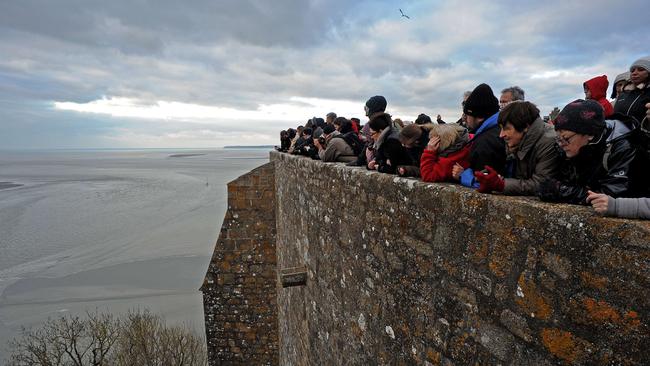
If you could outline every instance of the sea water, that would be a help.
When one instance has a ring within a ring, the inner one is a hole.
[[[165,317],[168,322],[186,324],[204,335],[201,293],[198,291],[212,254],[226,207],[226,183],[268,160],[268,149],[180,150],[42,151],[16,152],[0,151],[0,364],[8,357],[7,341],[19,334],[21,327],[37,326],[48,318],[64,315],[82,315],[87,311],[105,311],[121,313],[136,309],[148,309]]]

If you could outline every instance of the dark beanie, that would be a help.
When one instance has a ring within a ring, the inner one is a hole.
[[[372,97],[367,101],[365,105],[368,107],[368,116],[378,112],[384,112],[386,108],[387,104],[387,103],[386,99],[382,96],[377,95]]]
[[[323,128],[323,133],[325,134],[329,134],[335,131],[335,127],[329,124],[328,124],[324,127]]]
[[[463,112],[467,115],[479,118],[488,118],[490,117],[499,111],[499,102],[489,85],[483,83],[477,86],[471,93],[465,102]]]
[[[432,123],[432,121],[430,117],[428,115],[424,114],[419,114],[414,123],[420,125],[428,123]]]
[[[568,130],[580,134],[592,136],[599,136],[605,128],[604,113],[602,106],[597,102],[593,100],[586,100],[578,99],[565,106],[556,118],[554,122],[554,126],[555,130]]]

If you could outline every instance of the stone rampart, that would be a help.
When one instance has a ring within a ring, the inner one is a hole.
[[[277,261],[277,305],[278,363],[282,365],[413,364],[454,365],[650,365],[650,333],[648,327],[650,320],[650,222],[597,217],[586,207],[543,203],[533,198],[484,195],[453,184],[431,184],[409,179],[272,152],[275,184],[275,249]],[[307,279],[301,286],[282,287],[282,269],[303,268]],[[206,322],[206,329],[221,324]]]
[[[276,300],[275,195],[274,164],[268,163],[242,176],[228,184],[228,207],[209,267],[202,286],[206,335],[210,365],[278,365],[277,304]]]

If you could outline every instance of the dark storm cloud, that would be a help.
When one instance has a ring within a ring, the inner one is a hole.
[[[62,141],[80,131],[90,142],[104,141],[101,136],[114,136],[131,131],[132,140],[149,132],[157,138],[219,137],[218,128],[272,132],[282,121],[243,124],[216,119],[212,126],[151,122],[53,110],[53,102],[87,103],[104,98],[128,98],[140,105],[154,105],[159,101],[178,102],[255,111],[260,105],[299,105],[289,99],[295,97],[353,101],[361,106],[370,95],[385,94],[391,107],[404,116],[442,113],[457,119],[459,101],[463,92],[485,81],[497,92],[510,85],[522,85],[530,99],[547,109],[580,96],[585,78],[605,73],[612,78],[636,58],[650,52],[643,2],[638,0],[616,3],[597,0],[586,4],[563,1],[549,1],[447,2],[405,1],[399,4],[411,17],[411,21],[401,18],[393,1],[273,1],[257,0],[233,1],[104,1],[4,1],[0,15],[0,101],[5,101],[0,129],[11,125],[12,141],[28,141],[39,124],[55,138],[38,141]],[[21,126],[27,126],[23,137],[19,138]],[[5,133],[0,143],[10,141]]]
[[[343,1],[314,1],[292,0],[273,1],[255,0],[221,1],[191,1],[187,2],[167,0],[155,1],[117,1],[95,2],[68,0],[52,2],[47,0],[5,1],[0,16],[1,27],[96,47],[113,47],[127,53],[134,52],[149,54],[162,51],[165,43],[178,41],[206,43],[215,43],[230,39],[263,46],[283,46],[298,47],[311,45],[318,42],[321,34],[339,18],[343,11]]]

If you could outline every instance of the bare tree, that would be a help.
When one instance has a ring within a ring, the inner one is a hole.
[[[87,314],[86,318],[74,317],[63,317],[55,319],[49,319],[38,329],[22,329],[22,336],[11,341],[12,352],[9,362],[9,366],[49,366],[68,365],[81,366],[90,365],[94,366],[113,365],[121,366],[134,365],[158,366],[167,365],[206,365],[207,358],[204,340],[185,326],[167,326],[162,318],[147,311],[131,312],[120,318],[111,315],[96,312]]]
[[[118,366],[137,365],[149,366],[164,365],[204,365],[207,361],[204,339],[198,337],[185,327],[177,326],[166,326],[160,317],[147,313],[132,312],[127,315],[126,321],[129,325],[124,330],[118,341],[118,348],[122,351],[117,354],[114,364]]]

